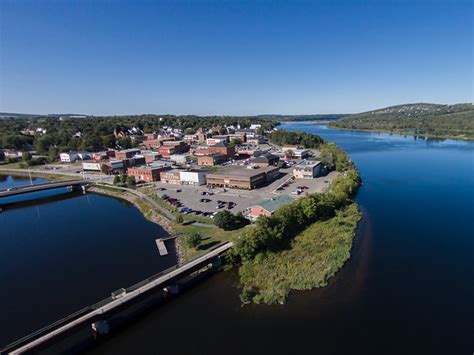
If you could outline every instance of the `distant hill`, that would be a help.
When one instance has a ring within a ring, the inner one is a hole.
[[[348,115],[340,114],[316,114],[294,115],[270,114],[261,115],[255,116],[260,119],[276,120],[281,121],[331,121],[339,119]]]
[[[46,117],[88,117],[87,115],[79,114],[49,114],[36,114],[20,113],[16,113],[0,112],[0,118],[7,118],[5,117],[14,118],[25,118]]]
[[[334,128],[357,130],[379,131],[418,135],[422,136],[433,137],[465,139],[474,139],[474,107],[471,103],[466,103],[451,105],[447,105],[423,103],[416,103],[393,106],[381,109],[346,116],[329,124]]]

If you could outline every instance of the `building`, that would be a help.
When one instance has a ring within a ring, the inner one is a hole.
[[[72,163],[79,159],[79,155],[75,152],[70,152],[66,153],[61,153],[59,154],[60,158],[60,161],[66,163]]]
[[[98,162],[84,162],[83,161],[82,166],[83,171],[96,171],[100,172],[101,171],[102,163]]]
[[[185,153],[189,151],[189,145],[187,144],[183,141],[165,141],[164,140],[163,145],[160,146],[158,150],[161,156],[169,158],[171,155],[176,154]]]
[[[306,160],[293,167],[293,175],[295,178],[306,179],[311,179],[320,176],[322,167],[320,161],[310,161]]]
[[[277,164],[279,160],[279,157],[273,154],[269,153],[265,153],[257,157],[251,158],[249,162],[249,164],[256,166],[263,167],[272,166]]]
[[[292,150],[294,159],[295,158],[302,159],[308,158],[310,155],[310,151],[305,149],[298,149],[293,151]]]
[[[163,166],[138,166],[136,167],[131,167],[127,169],[127,175],[134,177],[136,182],[152,182],[160,180],[160,173],[163,171],[169,170],[170,168]]]
[[[188,171],[180,171],[180,178],[181,184],[188,185],[202,185],[206,184],[206,172],[198,170],[190,170]]]
[[[207,185],[211,187],[224,187],[246,189],[248,190],[256,188],[274,180],[279,174],[279,167],[252,168],[251,166],[246,167],[238,166],[228,166],[217,172],[209,173],[207,174],[206,179]]]
[[[154,132],[150,133],[144,133],[144,139],[145,141],[152,140],[156,140],[158,137],[158,133]]]
[[[165,170],[160,172],[160,179],[162,182],[172,184],[179,185],[181,184],[180,173],[183,170],[176,169],[172,169],[170,170]]]
[[[122,160],[131,158],[138,154],[140,154],[140,149],[135,148],[131,148],[131,149],[120,150],[115,152],[115,158],[119,160]]]
[[[258,205],[250,207],[250,211],[247,216],[252,220],[256,219],[262,216],[270,217],[274,213],[276,209],[283,205],[284,205],[293,201],[293,199],[287,195],[282,195],[269,199],[261,201]]]
[[[184,165],[188,164],[192,161],[191,156],[190,154],[174,154],[170,156],[170,160],[174,161],[176,164],[180,165]]]
[[[162,141],[158,139],[152,139],[148,140],[145,140],[143,143],[144,146],[148,149],[155,149],[159,148],[162,144]]]
[[[284,152],[289,151],[287,150],[291,150],[293,151],[298,149],[302,149],[303,147],[299,145],[294,145],[286,144],[282,146],[281,150]]]
[[[229,136],[227,135],[217,135],[206,139],[206,144],[210,146],[214,145],[218,143],[228,143],[229,141]]]
[[[249,128],[245,129],[236,129],[235,132],[237,134],[245,135],[247,139],[255,137],[257,134],[257,129],[252,129]]]
[[[111,160],[109,161],[104,163],[109,169],[115,171],[120,170],[124,168],[124,164],[122,160]]]
[[[235,150],[233,146],[230,146],[225,143],[221,142],[214,145],[205,147],[200,147],[193,151],[193,154],[197,156],[201,155],[206,155],[221,154],[225,155],[229,158],[233,158],[235,154]]]
[[[257,145],[265,143],[264,137],[259,135],[251,138],[249,138],[247,140],[247,144],[256,146]]]
[[[227,156],[223,154],[211,154],[213,155],[209,155],[199,156],[197,158],[197,164],[200,166],[212,166],[220,164],[228,160]]]
[[[158,152],[150,151],[145,151],[141,154],[145,157],[145,163],[148,164],[153,162],[157,160],[161,157],[159,153]]]

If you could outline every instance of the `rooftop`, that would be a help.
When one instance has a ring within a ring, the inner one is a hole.
[[[253,168],[248,168],[243,166],[231,165],[225,167],[220,170],[208,175],[229,176],[250,177],[259,174],[274,170],[276,168],[272,166],[271,167]]]
[[[279,207],[285,204],[289,203],[294,200],[293,199],[287,195],[280,195],[280,196],[262,201],[257,205],[272,213]]]

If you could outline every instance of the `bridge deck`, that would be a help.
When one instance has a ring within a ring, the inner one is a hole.
[[[27,193],[40,191],[52,189],[57,188],[73,186],[80,185],[86,185],[92,183],[87,180],[68,180],[66,181],[54,182],[41,184],[31,185],[22,187],[14,188],[13,189],[0,191],[0,197],[6,197],[18,195]]]
[[[152,289],[179,275],[192,269],[202,263],[215,257],[231,248],[233,245],[232,241],[218,247],[206,254],[193,260],[174,270],[157,278],[130,292],[126,293],[122,296],[107,303],[102,306],[51,331],[46,334],[35,339],[22,346],[10,351],[7,346],[7,350],[9,354],[20,354],[33,349],[34,348],[56,336],[61,334],[74,327],[90,320],[97,316],[107,312],[128,302],[139,296],[139,295]]]

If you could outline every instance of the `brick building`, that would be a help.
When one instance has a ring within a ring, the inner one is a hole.
[[[127,169],[128,176],[133,176],[136,182],[152,182],[160,180],[160,173],[169,169],[168,167],[138,166],[136,167],[131,167]]]
[[[224,187],[245,189],[249,190],[254,189],[272,181],[279,175],[279,168],[275,167],[256,168],[237,166],[228,166],[217,172],[207,174],[206,180],[209,187]]]

